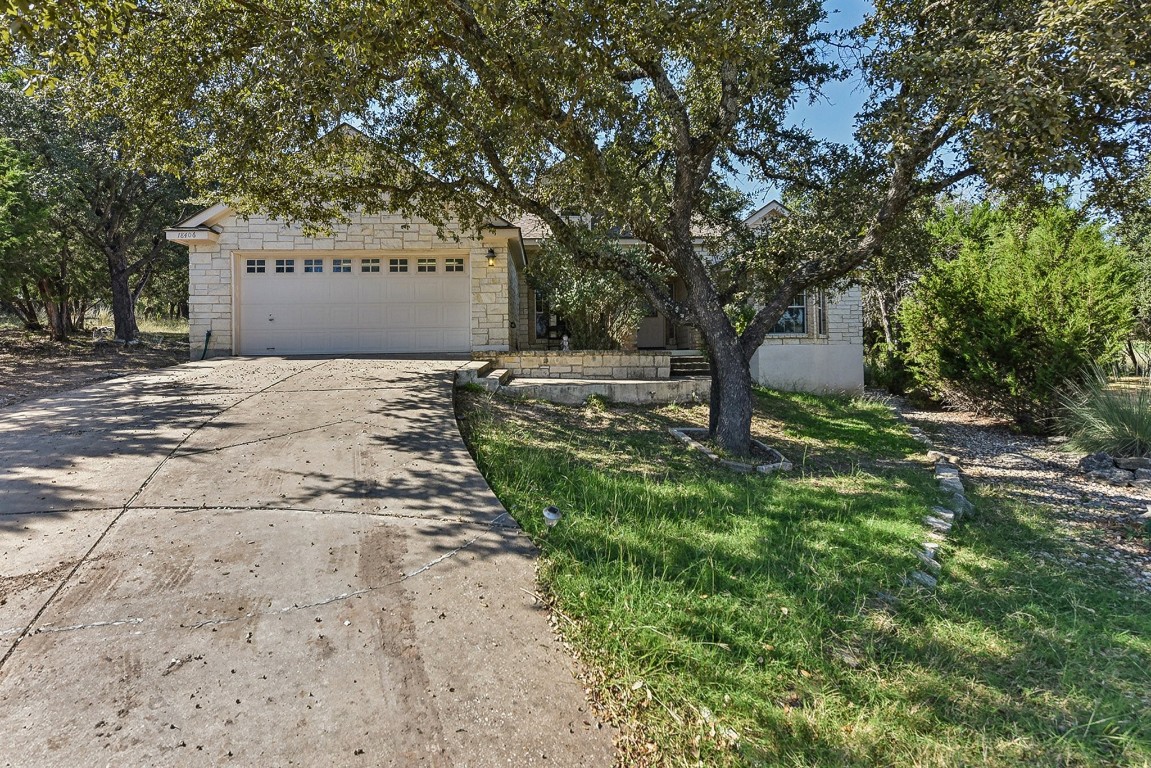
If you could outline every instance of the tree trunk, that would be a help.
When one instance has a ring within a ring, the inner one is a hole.
[[[41,278],[37,283],[43,302],[47,317],[50,334],[53,340],[63,342],[68,341],[68,305],[66,299],[60,297],[58,291],[49,278]]]
[[[136,336],[135,310],[132,292],[129,282],[129,271],[124,257],[108,256],[111,283],[112,309],[114,321],[114,338],[124,343],[134,342]]]
[[[887,348],[893,351],[895,348],[894,335],[892,330],[891,321],[887,306],[886,296],[881,288],[876,287],[875,290],[881,325],[884,335]]]
[[[1142,370],[1138,356],[1134,348],[1132,340],[1130,338],[1126,340],[1127,351],[1132,363],[1133,370],[1135,375],[1142,375]]]
[[[1,306],[17,316],[22,323],[25,330],[38,331],[42,329],[38,313],[38,308],[34,300],[24,294],[26,289],[22,289],[21,294],[11,299],[0,302]]]
[[[70,325],[71,330],[75,332],[82,332],[85,330],[86,318],[88,307],[88,302],[84,299],[72,301]]]
[[[699,325],[705,341],[711,369],[712,389],[710,397],[709,432],[716,444],[725,451],[738,456],[749,456],[751,447],[752,389],[749,361],[744,355],[740,342],[728,320],[721,312],[717,312]]]

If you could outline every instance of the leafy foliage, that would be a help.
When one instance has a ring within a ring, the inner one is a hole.
[[[1104,368],[1091,366],[1081,381],[1070,381],[1058,395],[1063,408],[1059,421],[1060,430],[1070,437],[1072,446],[1078,450],[1090,453],[1103,451],[1115,456],[1145,456],[1151,453],[1151,378],[1144,378],[1135,385],[1115,385]]]
[[[1142,340],[1151,340],[1151,175],[1147,175],[1143,180],[1132,206],[1126,210],[1117,230],[1120,240],[1130,252],[1139,275],[1136,286],[1135,299],[1136,325],[1134,331],[1135,337]]]
[[[27,248],[46,216],[45,207],[34,198],[31,188],[32,167],[28,159],[15,150],[10,141],[0,137],[0,258],[9,266],[7,262]],[[9,271],[3,268],[0,273],[1,280]]]
[[[1081,223],[1078,213],[1061,206],[1041,210],[1032,221],[981,205],[966,218],[955,213],[949,234],[963,243],[954,259],[940,259],[903,305],[901,316],[909,359],[919,380],[953,404],[1008,416],[1023,430],[1045,431],[1056,408],[1056,389],[1091,363],[1109,361],[1117,355],[1131,327],[1133,270],[1123,249],[1105,240],[1099,224]]]
[[[535,287],[544,295],[551,309],[564,319],[573,349],[614,349],[634,337],[641,319],[647,314],[648,303],[635,287],[614,272],[581,268],[568,249],[553,240],[548,240],[529,266],[528,275]],[[604,239],[597,246],[604,249],[618,248],[613,241]]]
[[[400,212],[482,226],[493,215],[535,214],[584,268],[616,270],[671,320],[700,330],[715,370],[713,431],[722,445],[741,454],[750,446],[750,359],[797,292],[839,282],[877,255],[916,202],[976,178],[995,188],[1028,189],[1054,177],[1080,178],[1101,192],[1144,159],[1151,131],[1151,52],[1142,34],[1149,9],[1126,1],[990,0],[882,0],[851,40],[870,100],[858,119],[857,147],[831,145],[789,121],[789,108],[834,76],[824,4],[815,0],[670,0],[658,3],[605,3],[600,0],[350,3],[315,0],[162,0],[47,2],[9,4],[11,52],[30,75],[80,69],[83,78],[63,78],[78,106],[123,120],[130,154],[174,171],[199,152],[191,175],[197,190],[282,217],[321,221],[355,210]],[[642,263],[581,247],[588,225],[570,211],[596,211],[603,233],[626,228],[687,285],[686,298],[677,298]],[[737,176],[808,200],[793,226],[758,234],[740,224]],[[734,296],[716,281],[715,264],[696,250],[695,230],[741,231],[748,248],[745,297]],[[734,302],[758,308],[739,332],[723,310]],[[362,135],[316,142],[346,120]]]
[[[118,144],[121,125],[114,117],[75,122],[63,99],[27,96],[10,82],[0,84],[0,133],[29,163],[28,189],[42,213],[29,247],[5,269],[6,299],[17,306],[24,305],[34,318],[37,309],[31,296],[35,294],[58,339],[81,324],[88,308],[98,300],[111,303],[118,338],[128,341],[136,335],[135,305],[157,272],[175,272],[173,279],[160,278],[167,287],[185,290],[187,266],[186,252],[166,241],[162,230],[179,219],[188,190],[173,176],[151,172],[136,172],[125,166]]]

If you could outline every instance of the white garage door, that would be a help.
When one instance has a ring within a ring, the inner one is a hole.
[[[467,254],[423,256],[314,254],[304,258],[297,252],[291,255],[245,255],[238,257],[238,353],[250,355],[378,353],[465,352],[470,350],[470,285]]]

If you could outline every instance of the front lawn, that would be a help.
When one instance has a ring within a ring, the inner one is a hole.
[[[590,684],[607,713],[620,724],[622,765],[1151,765],[1151,598],[1128,588],[1110,571],[1070,569],[1066,539],[1035,510],[977,497],[980,512],[943,546],[944,577],[934,594],[903,587],[903,576],[918,564],[912,550],[925,540],[921,517],[938,499],[920,447],[880,404],[760,392],[755,429],[797,466],[787,476],[738,475],[714,466],[667,435],[667,426],[705,423],[705,408],[570,407],[509,401],[461,391],[458,403],[465,433],[491,486],[541,548],[540,578],[564,633],[586,668]],[[540,510],[553,503],[566,513],[556,528],[547,531]]]

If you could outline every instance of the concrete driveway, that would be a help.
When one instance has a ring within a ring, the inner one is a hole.
[[[286,765],[445,766],[610,765],[611,733],[591,716],[571,665],[534,596],[533,548],[484,483],[458,435],[451,407],[451,370],[459,363],[412,360],[259,358],[215,360],[119,379],[0,411],[0,762],[4,765]]]

